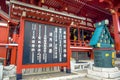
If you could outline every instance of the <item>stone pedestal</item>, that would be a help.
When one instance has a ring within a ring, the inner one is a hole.
[[[120,80],[120,72],[117,67],[113,68],[105,68],[93,67],[92,69],[88,69],[88,73],[87,77],[88,77],[99,80]]]

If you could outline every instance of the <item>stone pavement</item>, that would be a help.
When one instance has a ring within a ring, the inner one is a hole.
[[[59,72],[49,73],[45,74],[47,73],[43,74],[39,74],[35,75],[37,74],[29,75],[24,75],[22,80],[93,80],[95,79],[91,79],[86,77],[87,71],[85,70],[83,71],[79,71],[74,73],[68,74],[67,74],[64,72]],[[15,80],[15,77],[11,77],[10,80]]]
[[[79,71],[69,74],[64,73],[66,72],[61,72],[59,71],[50,73],[38,74],[24,75],[22,80],[95,80],[87,77],[86,78],[87,72],[87,70],[79,70]],[[8,79],[2,79],[5,80],[16,80],[16,78],[17,77],[13,76]],[[116,66],[119,67],[120,70],[120,59],[119,61],[115,61],[117,62]]]

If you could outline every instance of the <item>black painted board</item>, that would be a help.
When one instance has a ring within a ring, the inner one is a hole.
[[[67,43],[66,40],[66,28],[63,28],[63,35],[62,33],[63,37],[62,35],[63,39],[62,37],[63,44],[62,42],[63,46],[61,47],[63,47],[62,54],[62,62],[66,62],[67,60],[67,54],[66,43]]]
[[[63,48],[62,45],[63,47],[62,42],[63,44],[62,37],[62,33],[63,35],[62,31],[63,33],[62,28],[59,27],[58,34],[58,52],[59,62],[62,62],[62,52]]]
[[[31,27],[32,25],[32,29],[31,40],[31,45],[30,58],[30,62],[31,64],[35,64],[36,62],[37,53],[36,55],[37,52],[36,51],[38,43],[37,45],[37,23],[32,23]]]
[[[25,22],[25,26],[26,26],[24,29],[25,34],[24,35],[24,47],[23,54],[24,52],[23,57],[23,64],[27,64],[30,63],[29,60],[29,55],[30,57],[29,53],[30,49],[30,45],[27,44],[30,44],[30,37],[28,37],[32,34],[30,33],[31,29],[31,23],[29,22]]]
[[[58,57],[58,52],[57,54],[58,49],[57,45],[58,41],[57,36],[58,38],[57,34],[58,32],[58,28],[53,26],[53,61],[54,63],[59,62]]]
[[[66,50],[66,28],[58,27],[50,25],[42,24],[33,22],[25,21],[25,26],[24,33],[25,31],[24,38],[24,43],[23,60],[23,64],[34,64],[53,63],[66,62],[67,58],[65,57],[67,57]],[[51,40],[52,38],[52,42]],[[60,32],[61,31],[63,32]]]
[[[53,63],[53,28],[55,28],[49,25],[47,25],[47,42],[48,40],[47,47],[47,63]]]
[[[36,44],[35,38],[35,36],[33,40],[32,38],[34,37],[30,37],[33,35],[33,28],[31,28],[35,26],[36,25],[31,22],[27,21],[25,22],[25,26],[24,33],[25,31],[24,38],[24,47],[23,54],[24,52],[23,59],[23,64],[30,64],[28,63],[33,64],[35,63],[35,59],[36,53],[35,55],[36,51],[36,49],[35,42]],[[34,29],[34,33],[36,36],[36,29]],[[32,43],[33,41],[34,39],[34,44]],[[34,53],[31,52],[34,51]],[[34,45],[34,50],[33,48]],[[34,56],[33,57],[33,55],[34,55]]]
[[[45,33],[44,29],[45,25],[43,23],[41,26],[41,63],[45,63],[45,56],[43,51],[44,47],[44,31]],[[38,63],[39,65],[39,62]]]
[[[42,34],[41,36],[42,32],[41,33],[42,29],[42,24],[37,24],[37,29],[36,34],[37,38],[36,36],[37,39],[36,44],[37,49],[36,47],[36,63],[40,63],[38,64],[42,63],[42,49],[41,51],[42,43]]]

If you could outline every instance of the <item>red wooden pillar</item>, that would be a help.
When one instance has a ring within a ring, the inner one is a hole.
[[[16,65],[17,52],[17,47],[12,47],[11,58],[11,62],[9,63]],[[13,43],[17,43],[17,36],[16,29],[13,34]]]
[[[90,59],[93,60],[94,58],[94,53],[92,49],[90,52]]]
[[[120,30],[119,17],[116,11],[112,11],[113,22],[114,30],[114,34],[115,44],[115,48],[118,54],[120,51],[120,32],[119,28]]]
[[[67,64],[66,73],[71,73],[70,62],[71,55],[70,42],[70,27],[71,26],[67,27],[67,42],[66,40],[67,44]]]
[[[16,57],[17,53],[17,47],[12,47],[11,57],[11,61],[10,64],[12,64],[16,65],[16,59],[17,55]]]
[[[17,69],[16,80],[18,80],[22,79],[22,59],[23,53],[23,49],[24,35],[24,21],[22,17],[21,16],[20,23],[20,33],[18,42],[18,46],[17,59]]]

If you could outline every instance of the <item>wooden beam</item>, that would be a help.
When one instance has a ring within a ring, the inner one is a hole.
[[[67,6],[69,6],[67,4],[60,0],[55,0],[55,1],[60,3],[60,6],[59,11],[65,11],[66,10],[67,11],[68,10]]]
[[[26,2],[26,0],[22,0],[22,2]]]
[[[75,8],[79,9],[79,6],[67,1],[58,0],[54,0],[60,3],[64,10],[66,6],[67,8],[67,5],[71,6]]]
[[[30,0],[30,4],[34,4],[34,0]]]
[[[38,6],[43,6],[41,5],[45,3],[45,0],[39,0],[38,2]]]
[[[120,9],[120,4],[117,5],[117,7],[116,5],[114,9],[118,12],[119,7]]]
[[[8,13],[7,15],[4,11],[0,10],[0,16],[1,20],[3,20],[9,23],[11,23],[17,25],[19,23],[13,20],[8,17]]]
[[[114,5],[112,0],[99,0],[99,2],[105,2],[109,4],[111,9],[112,7],[113,9]]]
[[[119,12],[117,13],[120,18],[120,13]]]
[[[42,6],[41,0],[39,0],[38,5],[38,6]]]

